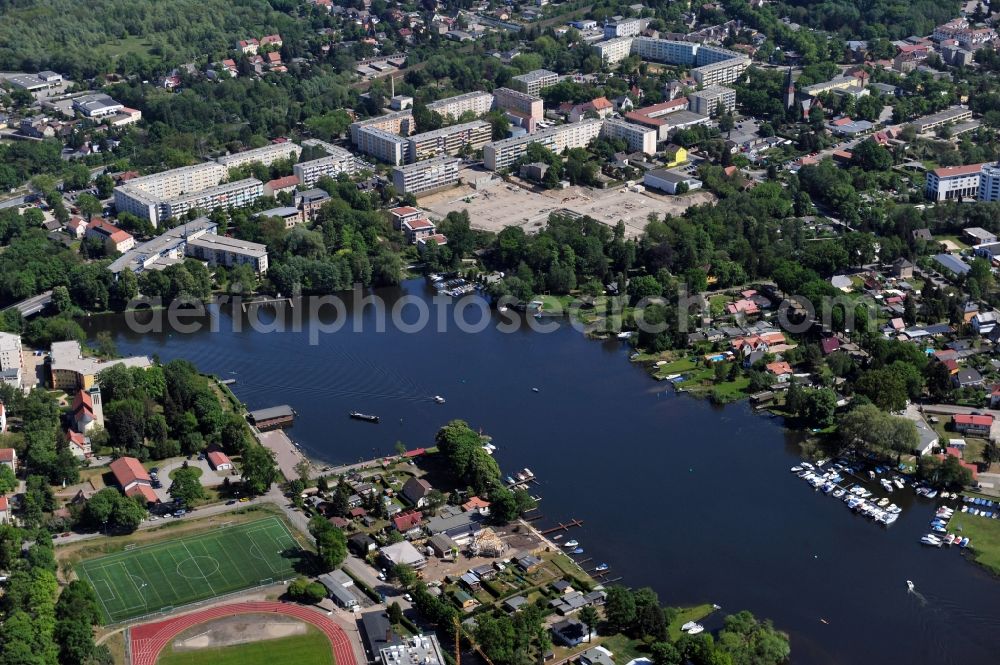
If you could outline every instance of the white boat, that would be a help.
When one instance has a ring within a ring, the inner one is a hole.
[[[929,534],[921,537],[920,542],[925,545],[937,547],[941,547],[942,543],[939,539]]]
[[[888,526],[894,523],[898,519],[899,515],[898,513],[884,513],[882,520],[886,526]]]
[[[624,331],[617,334],[617,338],[622,340],[626,340],[631,338],[633,332],[629,331]]]
[[[816,466],[821,467],[826,464],[829,460],[828,459],[824,459],[816,462]]]
[[[800,465],[804,468],[813,469],[814,467],[811,463],[807,462],[801,462]]]
[[[844,496],[846,491],[841,488],[842,489],[838,489],[833,492],[833,496],[836,498],[840,498]]]
[[[914,583],[912,581],[908,580],[906,582],[909,591],[913,591],[915,587]]]
[[[891,482],[886,479],[882,478],[884,479],[881,479],[880,483],[886,490],[887,491],[891,493],[893,490],[893,486]]]
[[[698,625],[697,622],[693,621],[689,621],[682,625],[681,630],[685,632],[686,632],[695,626]]]
[[[896,485],[898,489],[902,489],[906,486],[903,480],[897,477],[893,481],[895,485]]]
[[[433,399],[436,403],[441,404],[445,403],[446,399],[439,395],[434,395]]]
[[[696,624],[687,630],[686,633],[691,635],[695,635],[700,633],[704,631],[704,627],[700,624]]]
[[[579,544],[580,543],[576,540],[570,540],[563,544],[564,548],[571,549],[576,548]]]
[[[933,490],[928,491],[926,495],[926,497],[931,499],[936,498],[938,494],[937,490]]]
[[[878,506],[883,507],[885,507],[889,505],[890,501],[889,499],[884,497],[877,502]]]
[[[802,467],[800,466],[792,466],[790,470],[791,472],[796,473],[802,471]]]

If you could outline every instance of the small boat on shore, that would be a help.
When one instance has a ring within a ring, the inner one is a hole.
[[[380,417],[376,415],[366,414],[359,412],[353,411],[355,412],[350,412],[349,417],[353,419],[359,420],[372,423],[380,423]]]

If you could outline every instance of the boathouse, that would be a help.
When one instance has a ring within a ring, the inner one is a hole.
[[[294,412],[290,406],[286,405],[277,406],[261,409],[249,412],[248,417],[250,421],[258,430],[263,431],[286,427],[292,425],[294,418]]]

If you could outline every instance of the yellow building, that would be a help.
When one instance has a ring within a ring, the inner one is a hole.
[[[688,160],[688,154],[686,149],[680,146],[669,144],[664,152],[664,157],[666,161],[666,168],[672,168],[687,162]]]
[[[71,392],[81,389],[88,390],[93,386],[100,371],[121,363],[127,367],[149,368],[153,363],[146,355],[105,361],[83,356],[81,345],[76,341],[53,342],[48,362],[51,388]]]

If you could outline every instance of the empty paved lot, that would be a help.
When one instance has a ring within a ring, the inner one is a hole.
[[[478,191],[464,186],[426,197],[419,202],[422,207],[441,217],[453,211],[468,210],[473,228],[497,232],[508,226],[521,226],[528,232],[536,231],[543,227],[550,213],[566,208],[612,226],[620,220],[625,223],[627,236],[634,237],[641,234],[651,213],[679,215],[689,206],[714,201],[715,197],[710,193],[702,191],[680,197],[667,196],[654,193],[623,192],[618,189],[596,190],[580,187],[534,192],[512,185],[503,183]]]

